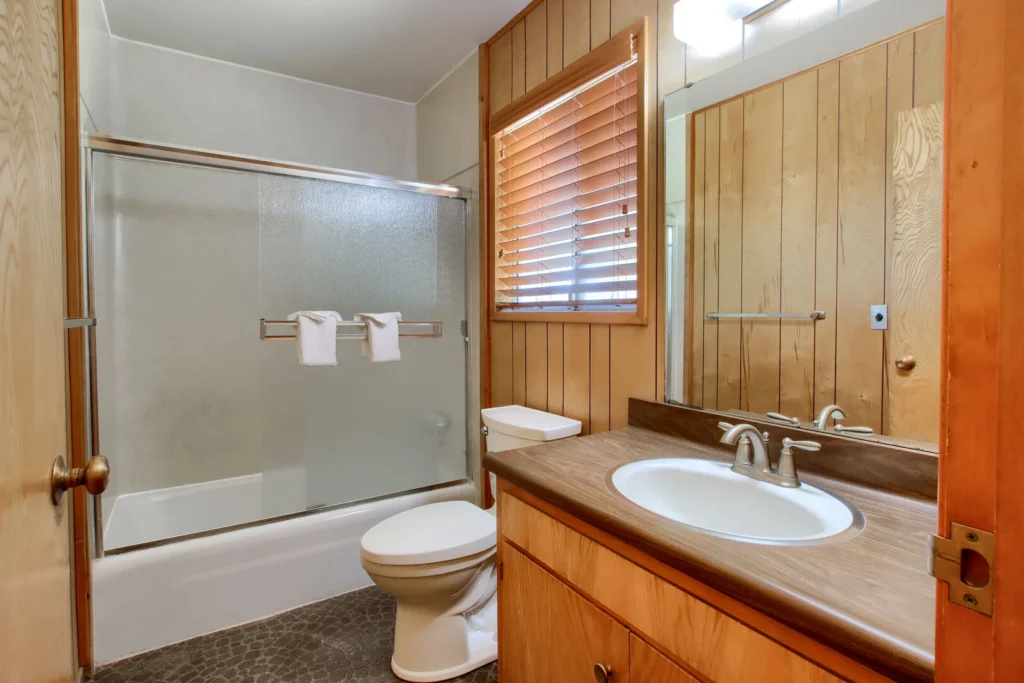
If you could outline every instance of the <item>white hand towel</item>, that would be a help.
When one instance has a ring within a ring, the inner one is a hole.
[[[288,319],[297,321],[297,334],[298,358],[301,365],[309,367],[337,366],[336,339],[337,325],[342,319],[340,313],[333,311],[299,311],[290,315]]]
[[[371,362],[393,362],[401,360],[399,345],[399,327],[398,323],[402,318],[400,312],[391,312],[387,313],[361,313],[355,316],[355,320],[363,320],[366,325],[366,336],[362,343],[362,355],[371,357]]]

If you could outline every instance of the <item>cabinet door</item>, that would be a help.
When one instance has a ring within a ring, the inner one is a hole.
[[[630,634],[630,683],[701,683],[701,682],[636,636]]]
[[[629,632],[605,613],[517,550],[506,544],[503,548],[503,576],[499,583],[499,678],[502,683],[595,683],[594,665],[601,664],[611,671],[610,682],[624,683],[628,680]]]

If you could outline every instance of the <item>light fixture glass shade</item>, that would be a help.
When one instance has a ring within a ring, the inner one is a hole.
[[[739,3],[710,0],[678,0],[674,6],[673,31],[676,38],[701,54],[713,55],[724,54],[742,43],[743,29],[742,17],[746,15],[733,16],[744,10],[738,7]]]

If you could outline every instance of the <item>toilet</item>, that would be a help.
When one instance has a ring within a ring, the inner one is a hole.
[[[361,564],[379,588],[396,598],[397,606],[392,672],[404,681],[433,682],[453,678],[494,661],[497,657],[496,506],[486,511],[466,501],[448,501],[411,509],[388,518],[367,531],[361,542]],[[529,446],[578,435],[582,426],[580,421],[520,406],[506,406],[482,410],[487,450],[493,452]],[[495,491],[495,477],[491,474],[491,489]]]

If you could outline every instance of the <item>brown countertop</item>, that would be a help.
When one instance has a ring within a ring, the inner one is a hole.
[[[852,539],[814,546],[775,546],[741,542],[711,536],[651,513],[614,492],[605,479],[611,471],[630,461],[662,457],[698,457],[721,460],[730,457],[727,450],[636,427],[484,456],[484,468],[578,518],[620,538],[647,554],[897,680],[932,680],[934,668],[935,583],[926,570],[926,535],[937,528],[937,508],[932,502],[860,486],[821,476],[801,473],[801,479],[843,497],[861,511],[866,521],[864,530]]]

